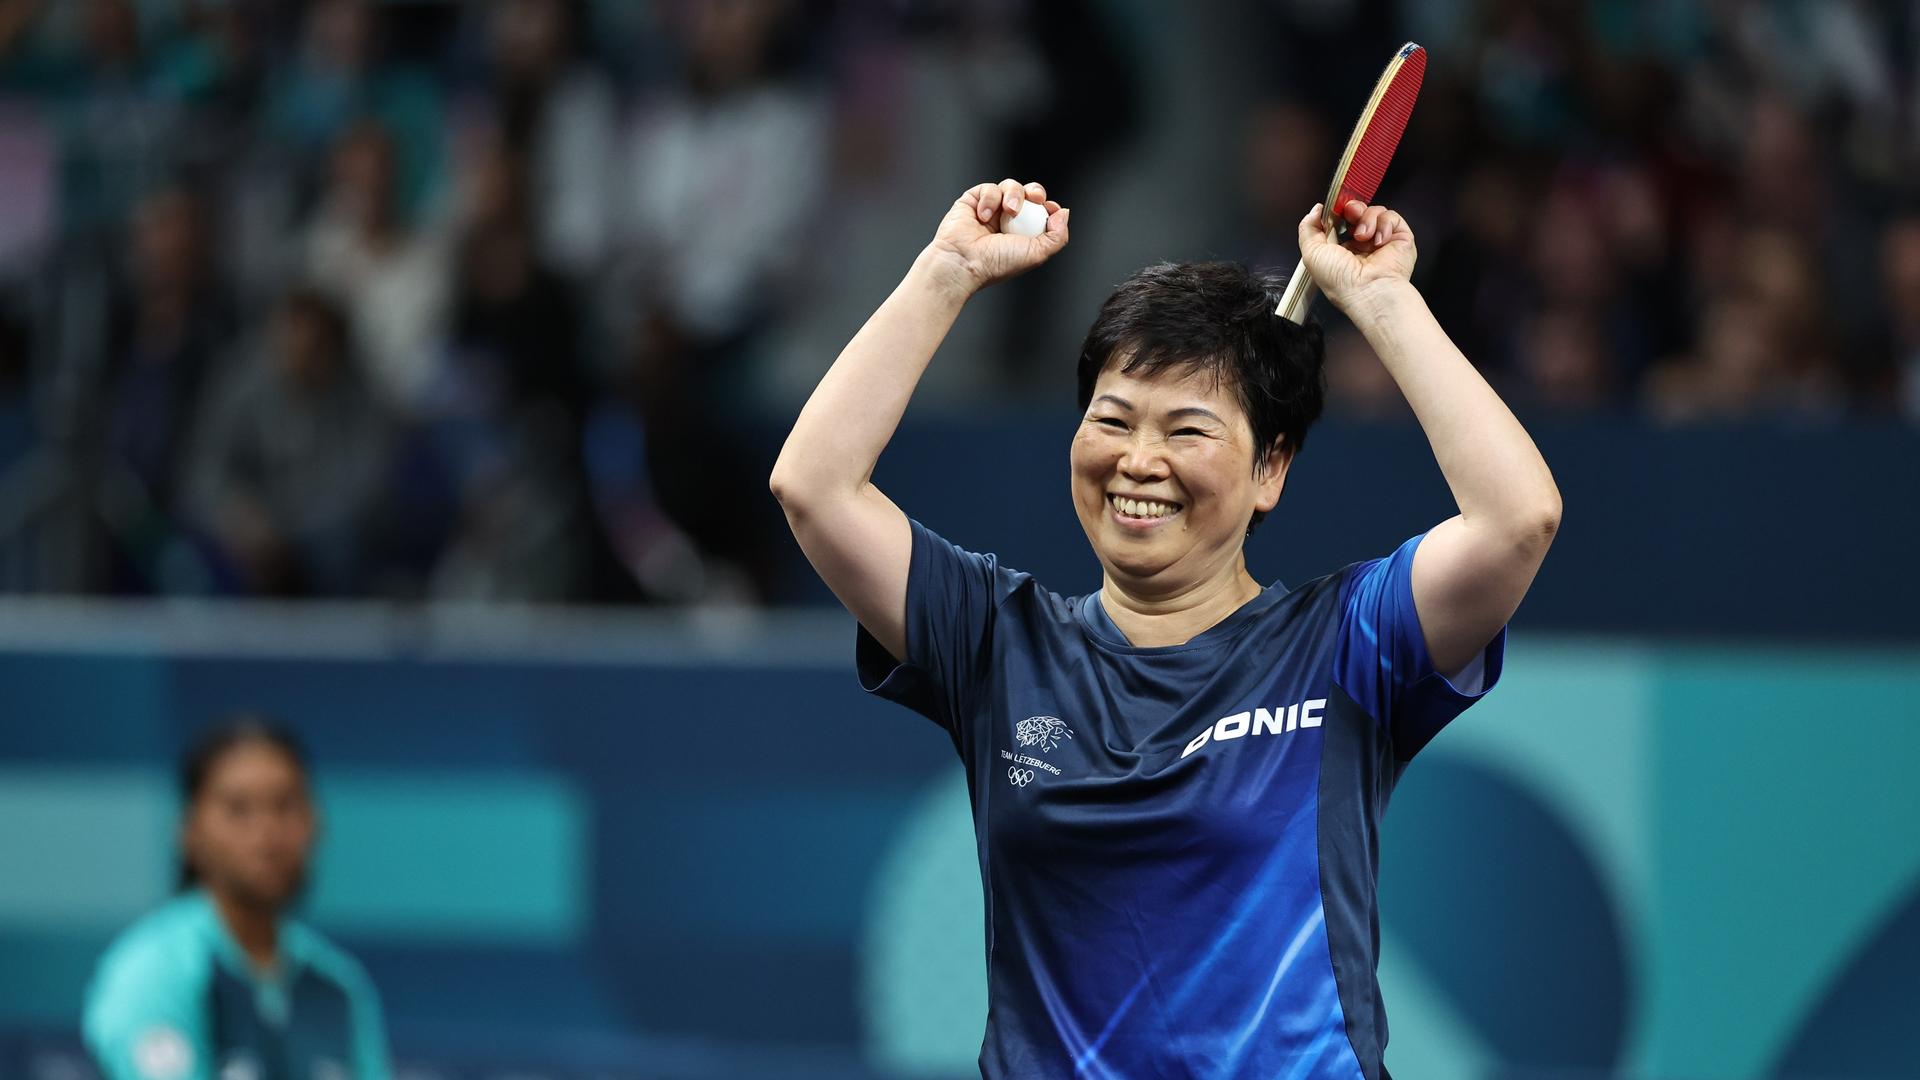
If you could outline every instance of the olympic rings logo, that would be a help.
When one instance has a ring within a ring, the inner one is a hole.
[[[1032,782],[1035,778],[1035,772],[1031,769],[1025,769],[1017,767],[1008,767],[1008,777],[1013,786],[1023,788]]]

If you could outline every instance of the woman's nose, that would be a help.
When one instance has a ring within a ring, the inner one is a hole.
[[[1127,449],[1120,459],[1119,466],[1122,472],[1134,479],[1145,480],[1164,478],[1167,474],[1167,465],[1162,450],[1162,444],[1157,440],[1149,440],[1136,433],[1130,441]]]

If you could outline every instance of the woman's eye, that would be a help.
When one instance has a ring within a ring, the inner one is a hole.
[[[1189,427],[1175,430],[1172,434],[1176,436],[1185,435],[1201,435],[1206,434],[1200,429]]]
[[[1108,418],[1095,418],[1096,423],[1117,429],[1124,430],[1126,426],[1124,422],[1116,418],[1106,417]]]

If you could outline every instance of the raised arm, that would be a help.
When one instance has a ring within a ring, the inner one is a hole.
[[[1412,589],[1428,650],[1438,671],[1451,674],[1466,666],[1512,616],[1530,586],[1559,525],[1562,501],[1547,465],[1521,424],[1444,332],[1409,279],[1417,255],[1412,231],[1396,212],[1353,201],[1342,212],[1352,228],[1346,245],[1337,244],[1323,231],[1318,205],[1298,225],[1302,256],[1322,293],[1352,320],[1385,365],[1416,414],[1460,512],[1432,528],[1417,549],[1412,566]]]
[[[1048,199],[1041,185],[1006,182],[977,185],[956,200],[904,279],[844,349],[802,409],[774,467],[769,483],[804,554],[838,599],[896,659],[905,659],[906,596],[911,554],[911,529],[903,512],[870,482],[879,454],[891,438],[919,379],[968,298],[982,287],[1039,265],[1066,245],[1068,211]],[[1049,214],[1045,232],[1036,238],[999,233],[1000,215],[1012,216],[1028,200],[1042,202]]]

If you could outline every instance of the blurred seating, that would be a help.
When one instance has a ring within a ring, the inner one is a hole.
[[[1049,353],[1076,336],[1091,298],[1147,256],[1226,256],[1291,269],[1294,222],[1312,201],[1372,66],[1351,61],[1415,36],[1432,48],[1428,86],[1385,191],[1419,230],[1419,284],[1470,357],[1536,425],[1627,414],[1655,426],[1920,420],[1920,238],[1911,14],[1870,4],[1432,4],[1255,0],[1175,13],[1113,3],[875,4],[825,0],[595,0],[226,2],[0,0],[0,193],[16,211],[0,228],[0,590],[123,594],[288,591],[287,579],[230,573],[183,499],[188,448],[208,440],[290,291],[314,286],[344,311],[372,402],[365,426],[390,429],[380,497],[349,526],[352,573],[313,573],[297,591],[311,595],[732,604],[793,595],[759,437],[873,306],[955,190],[983,176],[1034,175],[1085,208],[1075,257],[982,302],[996,331],[947,351],[922,400],[964,409],[1062,391]],[[1332,410],[1396,424],[1411,418],[1364,345],[1327,310]],[[1168,210],[1138,205],[1135,191],[1170,179]]]

